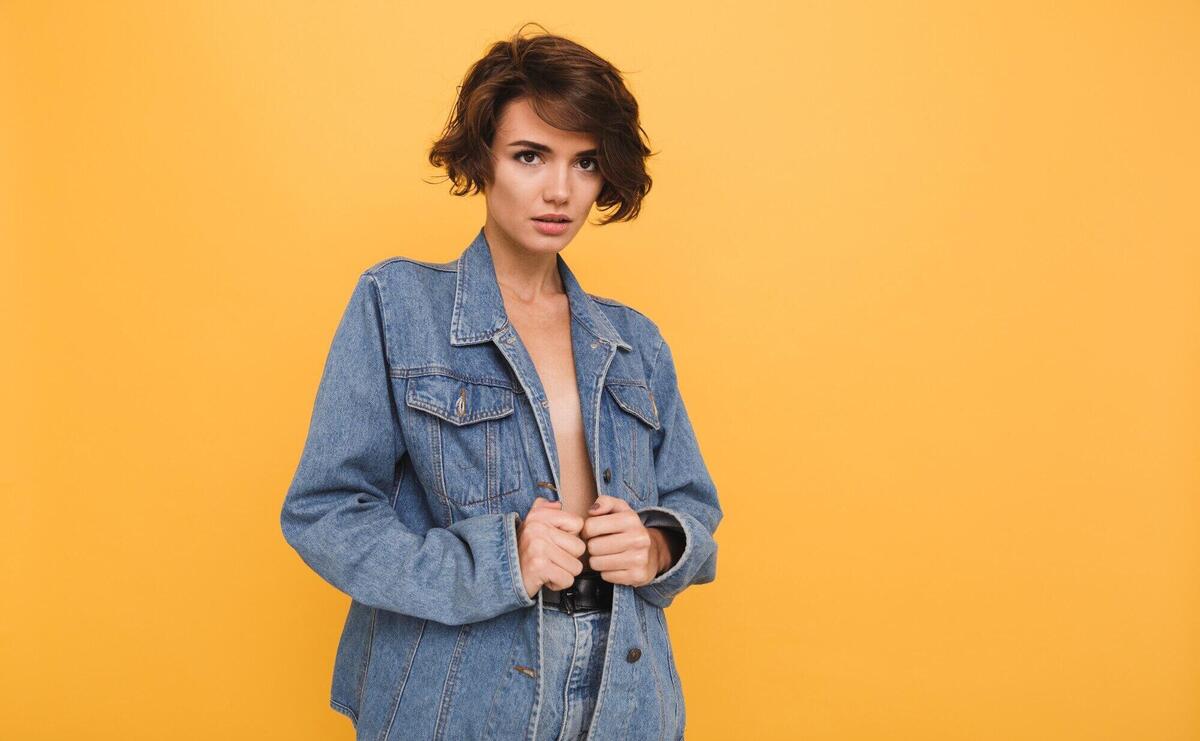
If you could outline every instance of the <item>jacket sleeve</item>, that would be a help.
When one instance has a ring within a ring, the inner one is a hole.
[[[282,534],[306,564],[329,583],[362,604],[452,625],[481,621],[513,609],[535,605],[523,588],[516,545],[515,512],[482,514],[418,534],[406,529],[392,505],[398,463],[407,454],[393,401],[385,336],[382,300],[377,281],[369,271],[361,275],[334,335],[317,392],[305,446],[281,510]]]
[[[667,607],[678,593],[691,584],[712,582],[716,575],[717,547],[714,534],[723,516],[715,486],[704,461],[683,400],[679,391],[676,370],[670,348],[663,340],[651,373],[650,385],[661,428],[654,433],[653,446],[655,477],[658,490],[658,505],[638,510],[644,525],[670,527],[683,531],[686,546],[676,563],[649,583],[635,588],[640,597],[661,608]]]

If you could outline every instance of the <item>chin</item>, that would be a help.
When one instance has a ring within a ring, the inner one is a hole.
[[[529,226],[530,236],[528,242],[535,251],[545,251],[547,248],[560,249],[571,241],[578,232],[578,228],[573,229],[569,229],[561,235],[547,235],[537,231],[536,227]]]
[[[570,241],[571,237],[568,235],[554,236],[538,235],[535,239],[523,246],[530,252],[537,253],[556,253],[562,250]]]

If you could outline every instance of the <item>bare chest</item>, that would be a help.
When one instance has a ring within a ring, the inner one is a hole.
[[[583,517],[597,495],[584,434],[571,337],[569,306],[564,295],[560,304],[551,308],[532,311],[515,308],[508,310],[509,319],[520,336],[533,361],[549,402],[549,412],[559,458],[560,470],[559,494],[565,508]]]

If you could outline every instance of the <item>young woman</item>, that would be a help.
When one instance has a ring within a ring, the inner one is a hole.
[[[672,353],[655,323],[634,308],[585,292],[560,255],[595,207],[613,211],[603,223],[634,218],[650,185],[636,102],[613,66],[578,44],[556,35],[518,36],[495,44],[468,72],[446,130],[429,154],[432,164],[446,169],[459,194],[484,193],[487,220],[455,261],[440,264],[395,256],[362,272],[333,338],[317,393],[307,440],[280,516],[284,537],[314,571],[352,598],[335,659],[330,705],[351,718],[361,739],[682,739],[685,717],[682,691],[663,611],[684,588],[716,578],[716,529],[723,513],[678,388]]]

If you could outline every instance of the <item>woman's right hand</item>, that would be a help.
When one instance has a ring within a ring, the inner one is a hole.
[[[525,590],[532,599],[544,585],[556,590],[566,589],[583,569],[580,558],[586,551],[586,545],[579,536],[584,518],[562,509],[562,501],[552,502],[542,497],[537,497],[525,517],[517,522],[517,541],[520,569]]]

